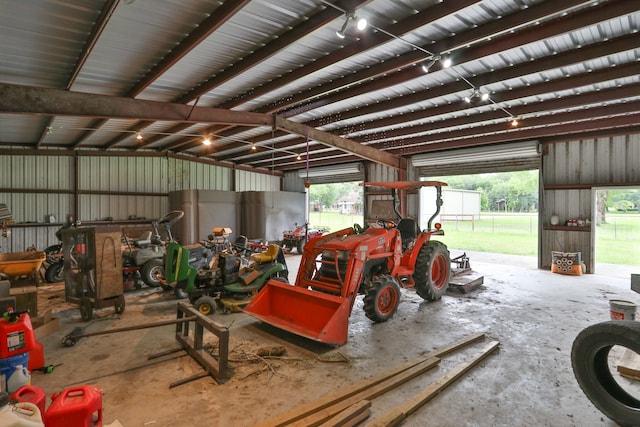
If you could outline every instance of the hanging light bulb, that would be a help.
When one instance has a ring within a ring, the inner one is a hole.
[[[301,155],[298,154],[296,158],[297,161],[300,161],[301,159]]]
[[[257,150],[257,147],[254,142],[251,147],[252,152],[253,151]]]
[[[141,141],[143,140],[143,136],[140,132],[136,132],[136,139],[137,141]]]
[[[480,96],[481,100],[483,101],[487,101],[489,98],[489,94],[487,93],[482,92]]]
[[[511,125],[513,127],[517,127],[519,124],[519,122],[517,118],[513,117],[512,116]]]
[[[443,68],[448,68],[452,66],[452,60],[448,57],[447,57],[443,59],[442,64]]]
[[[435,56],[437,57],[434,57],[427,62],[423,62],[422,67],[423,70],[426,74],[430,70],[439,58],[439,56]]]
[[[346,36],[345,32],[348,25],[350,19],[352,18],[353,14],[347,13],[345,16],[345,20],[340,30],[336,31],[336,35],[340,38],[344,39]]]
[[[358,31],[362,31],[366,29],[368,25],[368,21],[364,18],[360,18],[357,22],[356,27]]]
[[[211,137],[205,137],[203,140],[203,145],[210,146],[212,143],[211,139],[209,138]]]

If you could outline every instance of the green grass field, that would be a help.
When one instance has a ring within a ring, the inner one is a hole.
[[[537,256],[538,236],[537,214],[510,215],[482,213],[480,220],[474,222],[466,221],[447,221],[442,224],[446,235],[437,237],[451,248],[462,250],[532,256]],[[596,227],[596,262],[615,264],[640,266],[640,215],[608,215],[607,223]],[[310,222],[313,227],[326,226],[332,231],[351,226],[355,223],[362,224],[363,218],[357,215],[342,215],[336,212],[311,212]]]

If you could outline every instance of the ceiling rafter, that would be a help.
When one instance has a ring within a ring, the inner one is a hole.
[[[424,72],[418,67],[411,67],[390,75],[336,94],[331,98],[317,98],[314,103],[324,106],[330,103],[399,84],[423,76]],[[514,41],[512,47],[526,43],[536,36],[543,35],[549,37],[564,32],[573,27],[581,27],[585,25],[583,14],[588,14],[593,19],[598,20],[596,11],[589,9],[562,19],[564,23],[560,25],[556,22],[551,22],[524,30],[526,34],[509,35],[505,36]],[[379,111],[385,109],[385,104],[389,104],[388,109],[408,105],[414,100],[418,102],[423,101],[425,97],[432,98],[469,89],[468,83],[461,81],[457,81],[444,86],[433,88],[428,88],[421,92],[411,94],[370,105],[368,110]],[[527,71],[531,73],[549,68],[558,62],[559,58],[549,57],[533,64],[525,63],[497,71],[502,74],[500,80],[492,73],[487,73],[484,77],[475,75],[474,80],[480,82],[479,86],[491,83],[488,79],[495,81],[508,79]],[[478,30],[472,30],[457,35],[458,39],[453,42],[449,41],[443,42],[441,47],[436,43],[433,48],[437,51],[448,49],[454,50],[472,41],[493,36],[504,32],[510,23],[505,26],[492,27],[481,35]],[[500,52],[501,48],[488,51],[483,45],[475,53],[472,47],[457,56],[457,61],[461,63],[468,62]],[[560,12],[575,4],[564,4],[559,8],[550,8],[548,4],[533,13],[528,9],[521,13],[527,12],[525,17],[522,21],[527,22]],[[352,109],[339,115],[341,120],[366,114],[366,106],[365,109]],[[326,125],[335,120],[330,116],[316,119],[307,123],[311,126]],[[233,149],[240,147],[241,143],[226,148]],[[408,54],[413,58],[418,54],[412,52]],[[298,114],[305,110],[294,110]],[[223,132],[222,137],[231,135]],[[384,69],[388,73],[394,69]],[[291,117],[293,113],[284,116]],[[581,58],[588,58],[584,54]],[[463,37],[470,33],[468,38]],[[610,12],[605,16],[610,17]],[[375,74],[381,74],[382,70]]]
[[[524,73],[531,74],[545,70],[555,64],[559,66],[568,65],[582,62],[599,55],[606,56],[617,52],[630,50],[637,46],[640,39],[640,34],[632,34],[607,43],[602,43],[550,57],[491,72],[488,76],[482,75],[477,76],[488,84],[510,79]],[[571,78],[546,82],[542,85],[534,88],[528,87],[513,91],[506,92],[507,95],[495,94],[491,96],[502,102],[533,96],[537,89],[543,93],[555,90],[559,91],[581,86],[585,84],[596,84],[599,76],[601,82],[621,77],[637,75],[638,63],[633,63]],[[392,109],[445,95],[445,94],[467,89],[466,85],[462,82],[454,82],[450,84],[427,89],[402,97],[357,109],[352,110],[344,114],[349,118]],[[361,123],[358,128],[360,132],[383,127],[394,126],[422,119],[426,116],[436,116],[460,110],[464,104],[446,104],[442,106],[419,110],[399,116],[394,116]],[[328,118],[312,120],[306,124],[310,126],[318,126],[322,123],[326,125],[332,121]],[[302,142],[298,139],[275,145],[280,149],[284,149]],[[342,134],[347,133],[352,126],[347,125],[332,130],[331,133]],[[269,139],[268,135],[251,138],[249,143],[257,143]],[[214,156],[218,160],[222,161],[231,159],[234,154]],[[496,118],[500,116],[506,118],[503,113],[497,112]],[[355,138],[356,141],[364,141],[367,139]]]

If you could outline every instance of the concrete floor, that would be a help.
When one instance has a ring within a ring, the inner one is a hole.
[[[501,342],[499,349],[406,420],[404,426],[615,426],[587,400],[573,377],[569,351],[576,334],[588,325],[609,319],[609,299],[625,299],[640,305],[640,296],[630,290],[630,273],[640,273],[640,268],[599,266],[598,271],[608,273],[578,276],[564,276],[536,269],[536,259],[470,252],[471,268],[485,276],[483,287],[468,294],[449,292],[440,302],[426,303],[411,290],[405,290],[396,316],[386,323],[372,324],[363,314],[361,297],[356,302],[350,321],[349,343],[337,348],[312,343],[262,325],[244,313],[212,315],[213,319],[230,328],[232,378],[221,386],[208,377],[169,390],[170,383],[202,371],[188,356],[175,355],[149,362],[146,356],[176,347],[173,326],[84,338],[71,348],[61,346],[61,338],[80,325],[90,332],[175,318],[175,299],[169,293],[147,289],[126,293],[126,311],[119,317],[109,308],[97,311],[97,320],[89,324],[80,320],[78,308],[64,301],[64,292],[58,284],[40,287],[41,310],[48,304],[62,321],[59,330],[42,339],[48,364],[63,363],[50,374],[33,373],[32,384],[44,387],[47,395],[73,385],[93,383],[104,390],[103,411],[105,424],[117,421],[125,427],[152,426],[251,426],[330,392],[393,367],[477,331]],[[373,400],[373,417],[405,401],[483,347],[481,343],[447,357],[437,367],[406,384]],[[288,353],[282,358],[269,360],[269,365],[252,357],[258,347],[284,344]],[[300,256],[288,255],[289,269],[296,271]]]

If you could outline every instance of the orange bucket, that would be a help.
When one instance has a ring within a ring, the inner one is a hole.
[[[348,322],[351,309],[351,300],[344,298],[315,291],[273,280],[270,280],[244,309],[246,313],[266,323],[292,333],[323,343],[335,345],[341,345],[347,342],[348,336]]]

